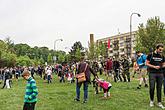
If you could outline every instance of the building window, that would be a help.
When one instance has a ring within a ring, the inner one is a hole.
[[[120,40],[124,40],[124,37],[120,37]]]
[[[124,47],[124,42],[122,43],[120,43],[121,48],[123,45]]]

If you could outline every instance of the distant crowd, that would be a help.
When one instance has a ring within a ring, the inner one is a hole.
[[[145,54],[139,51],[136,52],[136,58],[132,59],[131,59],[124,55],[123,57],[119,58],[111,57],[104,60],[92,61],[86,60],[82,57],[81,61],[72,63],[64,62],[61,64],[38,66],[30,66],[28,67],[22,66],[7,68],[9,67],[0,68],[0,82],[3,83],[2,89],[3,88],[11,88],[12,86],[12,79],[16,79],[19,80],[20,76],[23,76],[28,82],[28,78],[33,78],[34,80],[36,75],[40,76],[40,78],[44,80],[49,84],[51,84],[53,79],[55,75],[58,76],[59,82],[62,83],[68,82],[72,83],[76,82],[76,96],[75,101],[80,101],[80,90],[82,83],[84,86],[84,99],[83,103],[86,103],[88,98],[88,84],[92,82],[93,82],[93,86],[95,87],[95,92],[97,95],[102,88],[104,92],[104,98],[110,97],[110,90],[112,86],[112,84],[108,81],[112,82],[112,78],[116,83],[119,82],[126,82],[130,83],[131,79],[135,78],[136,73],[138,76],[137,80],[138,79],[139,81],[137,85],[137,89],[141,89],[142,88],[142,84],[144,83],[144,87],[148,88],[149,86],[150,98],[150,107],[154,107],[154,96],[155,84],[157,87],[157,91],[158,105],[159,107],[164,109],[165,107],[162,105],[161,100],[161,95],[162,85],[164,85],[164,95],[165,93],[165,58],[162,53],[163,51],[163,47],[165,47],[161,44],[157,44],[155,51],[153,51],[148,55]],[[92,73],[94,77],[93,78],[91,82],[91,78],[91,73]],[[102,74],[106,79],[102,79]],[[28,71],[25,75],[24,71]],[[147,80],[147,79],[149,79],[149,84]],[[24,77],[27,75],[29,77]]]

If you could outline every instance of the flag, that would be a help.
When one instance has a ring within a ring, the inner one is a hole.
[[[107,45],[109,50],[110,48],[110,39],[108,39],[108,44]]]

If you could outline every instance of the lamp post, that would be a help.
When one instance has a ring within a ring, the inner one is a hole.
[[[137,17],[141,17],[142,16],[138,13],[132,13],[130,17],[130,37],[132,37],[132,16],[135,14],[139,16]]]
[[[54,42],[54,51],[56,51],[56,42],[59,41],[63,41],[63,39],[56,39]],[[54,54],[53,59],[54,63],[56,63],[57,58]]]
[[[56,39],[54,42],[54,52],[56,49],[56,42],[59,41],[63,41],[63,39]]]
[[[139,18],[140,17],[142,16],[138,13],[131,13],[130,20],[130,39],[132,39],[132,20],[132,16],[136,14]],[[127,52],[127,58],[128,56],[128,50]],[[132,47],[131,49],[131,54],[132,52]],[[132,40],[130,41],[132,44]]]

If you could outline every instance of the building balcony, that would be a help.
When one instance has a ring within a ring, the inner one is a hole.
[[[131,38],[126,38],[125,42],[131,42]]]
[[[114,45],[119,44],[119,40],[117,40],[113,42]]]

